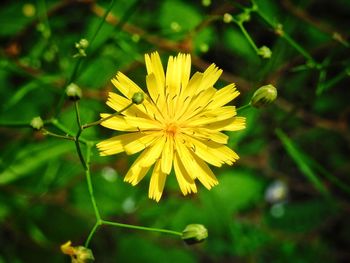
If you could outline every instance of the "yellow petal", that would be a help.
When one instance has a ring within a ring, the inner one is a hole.
[[[173,143],[174,145],[173,139],[171,136],[167,136],[166,139],[165,146],[164,144],[164,149],[162,153],[161,164],[161,169],[163,173],[170,174],[172,167],[173,156],[174,148]]]
[[[197,177],[200,182],[209,190],[214,186],[218,184],[218,181],[215,175],[214,174],[205,162],[199,158],[195,156],[194,156],[196,163],[197,165],[198,163],[198,173]]]
[[[129,105],[130,105],[131,101],[131,100],[112,92],[109,92],[109,95],[108,100],[106,104],[117,112],[121,111],[123,109]],[[131,116],[137,116],[145,118],[149,117],[148,116],[140,106],[134,104],[126,110],[122,111],[122,115]]]
[[[201,82],[196,91],[196,94],[200,93],[200,92],[209,88],[213,87],[221,75],[222,74],[222,70],[217,67],[216,66],[215,64],[211,64],[205,71],[203,74],[203,77]]]
[[[228,140],[229,137],[225,134],[216,130],[208,129],[210,128],[194,127],[189,127],[185,128],[182,128],[182,132],[185,134],[198,138],[206,140],[210,140],[223,144],[227,144]]]
[[[239,156],[232,150],[228,147],[224,145],[211,141],[202,141],[203,143],[207,145],[209,151],[210,151],[218,158],[229,165],[232,165],[235,161],[239,159]]]
[[[139,133],[142,135],[138,138],[136,138],[123,146],[125,152],[130,155],[133,154],[134,154],[144,149],[150,145],[159,137],[160,133],[161,132],[150,132],[148,133]]]
[[[221,131],[221,130],[228,131],[236,131],[241,130],[245,128],[245,118],[243,117],[234,117],[232,118],[220,121],[207,124],[206,127],[211,129]]]
[[[158,203],[161,198],[163,191],[166,179],[167,174],[163,173],[160,168],[161,162],[162,161],[158,160],[155,165],[153,171],[150,182],[149,189],[149,198],[156,200]]]
[[[166,109],[165,104],[165,98],[164,91],[164,87],[159,85],[158,83],[154,74],[155,73],[151,73],[151,74],[146,76],[146,82],[148,90],[153,101],[161,111],[162,112],[164,112],[164,109]]]
[[[208,147],[208,145],[192,137],[188,136],[183,136],[185,141],[186,141],[186,145],[192,152],[205,161],[215,166],[220,167],[221,167],[224,162],[224,161],[219,158],[212,149]]]
[[[143,90],[136,84],[134,82],[121,72],[118,72],[116,76],[116,78],[112,79],[112,82],[117,89],[126,97],[130,99],[131,99],[135,92],[143,92]]]
[[[115,154],[126,151],[129,154],[133,154],[142,150],[152,143],[156,139],[156,134],[152,133],[141,133],[138,132],[134,133],[129,133],[112,137],[112,138],[105,140],[97,144],[97,148],[100,150],[100,154],[103,156]]]
[[[143,157],[143,159],[140,163],[140,166],[148,167],[154,164],[160,156],[164,146],[165,142],[165,137],[163,136],[154,141],[152,145],[147,148],[148,149],[147,154],[146,153]]]
[[[147,54],[145,55],[145,59],[147,71],[148,74],[154,74],[158,85],[163,88],[163,92],[164,94],[164,90],[165,76],[164,71],[159,54],[157,53],[159,52],[154,52],[150,54],[152,55]]]
[[[184,196],[190,193],[196,193],[197,189],[194,181],[189,175],[184,167],[180,157],[179,157],[178,153],[174,153],[174,169],[175,173],[180,189]]]
[[[146,148],[139,156],[133,164],[125,176],[124,181],[127,182],[131,183],[134,186],[138,184],[144,177],[147,173],[151,166],[151,165],[147,167],[143,166],[140,165],[140,164],[145,156],[148,154],[149,148]]]
[[[213,95],[212,102],[208,105],[207,109],[213,109],[218,108],[226,104],[237,97],[239,94],[240,93],[236,90],[234,82],[217,91],[214,96]]]
[[[234,106],[225,106],[217,109],[215,109],[208,111],[204,111],[197,115],[187,121],[189,127],[196,127],[212,123],[221,121],[227,119],[229,119],[236,115],[236,110]]]
[[[127,116],[129,117],[125,117],[125,119],[126,123],[130,125],[131,127],[135,127],[139,130],[141,131],[148,130],[158,130],[162,129],[162,127],[161,123],[155,120],[137,117]]]
[[[110,129],[122,131],[137,131],[137,129],[135,126],[131,125],[126,121],[124,116],[117,115],[119,116],[115,116],[102,122],[101,125]],[[112,114],[100,114],[101,118],[105,118],[111,115]]]
[[[217,90],[213,88],[209,88],[196,95],[192,100],[188,106],[183,115],[178,118],[183,121],[188,120],[194,116],[205,110],[207,105],[209,104],[212,99],[212,98],[216,91]]]
[[[211,189],[211,187],[217,184],[217,180],[208,167],[203,161],[191,153],[188,149],[183,143],[187,143],[185,142],[180,141],[177,137],[175,140],[176,144],[176,149],[187,172],[190,176],[192,179],[198,178],[203,185],[208,189]]]

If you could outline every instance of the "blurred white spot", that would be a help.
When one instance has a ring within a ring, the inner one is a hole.
[[[101,174],[104,179],[109,182],[115,182],[117,179],[117,175],[118,175],[116,170],[110,167],[106,167],[102,169]]]
[[[131,213],[135,211],[136,209],[136,204],[133,198],[131,197],[127,197],[129,198],[126,198],[122,204],[122,208],[125,213]]]
[[[285,213],[285,208],[283,203],[279,203],[272,205],[270,209],[270,212],[273,217],[278,218],[282,217]]]
[[[286,200],[288,196],[288,187],[286,183],[280,180],[276,180],[269,185],[265,192],[265,200],[270,203],[277,203]]]

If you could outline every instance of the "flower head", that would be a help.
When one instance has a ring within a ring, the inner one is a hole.
[[[221,131],[238,131],[245,127],[245,118],[236,116],[236,108],[232,106],[224,106],[239,95],[234,84],[230,84],[218,90],[213,87],[223,71],[212,64],[203,73],[197,72],[190,78],[191,64],[191,57],[187,54],[180,54],[175,57],[170,56],[165,74],[158,52],[145,56],[147,72],[146,82],[149,95],[145,94],[143,103],[139,105],[134,104],[120,115],[107,119],[101,123],[104,127],[128,133],[110,138],[97,144],[101,155],[110,155],[122,152],[133,154],[142,151],[125,176],[124,180],[134,185],[138,184],[153,166],[149,189],[149,197],[157,201],[161,198],[167,176],[174,170],[181,192],[185,195],[198,192],[195,182],[197,179],[208,189],[219,183],[207,163],[219,167],[225,163],[231,165],[239,158],[237,154],[225,145],[229,137]],[[110,92],[107,105],[118,112],[129,104],[134,94],[143,90],[119,71],[112,82],[123,96]],[[102,119],[111,115],[109,114],[101,114]]]

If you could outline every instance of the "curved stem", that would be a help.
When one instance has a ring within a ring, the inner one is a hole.
[[[97,230],[97,228],[101,225],[101,221],[97,221],[91,230],[85,242],[84,246],[87,247],[88,247],[91,240],[93,236]]]
[[[104,224],[119,227],[133,229],[148,231],[158,232],[163,233],[180,236],[182,236],[182,233],[177,231],[169,230],[165,229],[153,228],[141,226],[132,225],[120,223],[104,220],[102,220],[101,223]]]
[[[131,107],[133,104],[132,102],[124,108],[119,111],[114,113],[107,117],[106,117],[94,122],[86,124],[80,127],[83,129],[89,128],[90,127],[95,126],[107,120],[120,114],[124,111]]]

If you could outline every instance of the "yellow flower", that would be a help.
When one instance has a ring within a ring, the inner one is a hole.
[[[189,54],[179,54],[175,57],[170,56],[165,75],[158,52],[156,52],[151,54],[146,54],[145,59],[147,71],[146,82],[149,96],[145,94],[143,103],[139,105],[133,105],[119,115],[106,120],[100,124],[114,130],[129,132],[103,141],[97,144],[100,154],[104,156],[125,152],[130,155],[144,150],[135,161],[123,180],[134,185],[138,184],[153,166],[149,189],[149,197],[157,201],[161,198],[167,176],[174,170],[180,189],[184,195],[197,192],[195,181],[197,179],[208,189],[217,184],[217,179],[206,163],[219,167],[225,163],[231,165],[240,157],[226,145],[229,137],[221,131],[234,131],[244,129],[245,125],[245,118],[236,116],[236,108],[232,106],[224,106],[239,95],[234,84],[230,84],[218,90],[213,87],[223,72],[213,64],[202,73],[196,72],[190,79],[191,63],[191,58]],[[142,89],[122,73],[118,72],[112,82],[123,96],[110,92],[107,103],[113,110],[119,111],[129,105],[134,93],[143,91]],[[111,115],[109,114],[101,114],[102,119]]]

